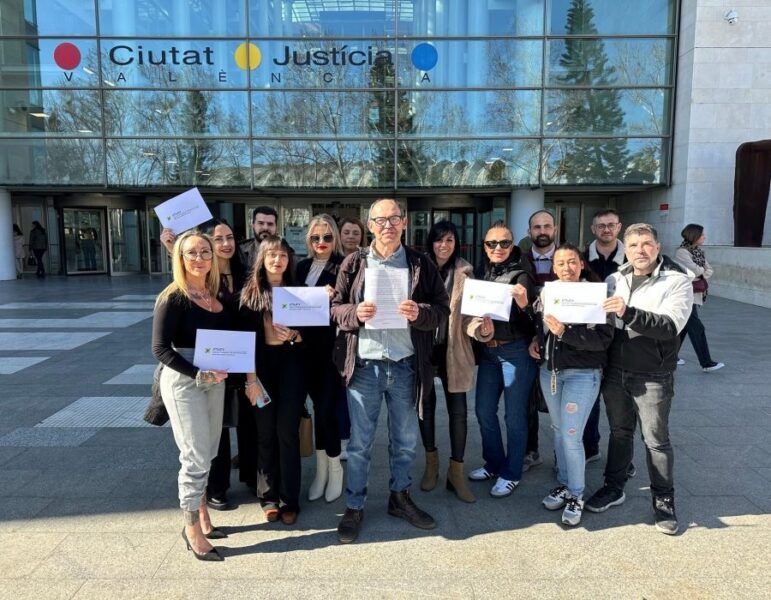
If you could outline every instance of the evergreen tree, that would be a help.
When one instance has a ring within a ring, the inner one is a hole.
[[[628,169],[628,153],[625,139],[596,137],[570,140],[554,176],[574,183],[623,182]],[[555,116],[558,121],[561,131],[572,132],[576,135],[607,136],[620,129],[624,120],[624,112],[621,107],[619,90],[612,89],[579,89],[566,92]],[[615,67],[609,65],[602,39],[568,38],[559,62],[564,71],[557,79],[560,85],[582,87],[611,86],[616,80]],[[566,33],[570,35],[595,35],[599,33],[594,24],[594,11],[589,0],[572,0],[567,18]]]

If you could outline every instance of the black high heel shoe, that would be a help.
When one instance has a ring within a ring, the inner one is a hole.
[[[213,527],[210,533],[204,534],[206,538],[212,540],[223,539],[228,538],[228,535],[217,527]]]
[[[182,536],[186,544],[188,550],[193,552],[194,555],[197,560],[206,561],[210,561],[217,562],[225,560],[219,553],[216,548],[214,548],[206,553],[200,554],[193,549],[187,537],[184,527],[182,531]]]

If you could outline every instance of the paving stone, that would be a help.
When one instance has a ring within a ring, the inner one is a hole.
[[[97,428],[59,429],[45,429],[34,427],[36,428],[19,428],[10,433],[0,437],[0,446],[33,447],[71,447],[78,446],[87,440],[96,433]]]
[[[50,357],[46,356],[36,357],[12,357],[7,356],[3,357],[0,357],[0,374],[4,375],[13,374],[45,361]]]

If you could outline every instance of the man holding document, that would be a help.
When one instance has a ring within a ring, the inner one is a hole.
[[[332,315],[340,330],[335,347],[335,362],[346,383],[351,425],[351,438],[348,446],[347,507],[338,527],[338,536],[341,544],[355,541],[360,531],[367,491],[370,458],[381,404],[385,396],[388,413],[391,475],[388,513],[404,519],[417,528],[431,529],[436,526],[434,519],[415,505],[410,496],[410,470],[415,459],[418,436],[418,423],[414,405],[432,388],[433,372],[430,361],[434,332],[442,320],[449,317],[449,298],[437,269],[426,256],[402,245],[401,238],[407,222],[403,208],[394,199],[379,199],[370,207],[368,226],[375,239],[371,246],[350,254],[341,265],[332,306]]]
[[[669,437],[668,420],[674,394],[673,372],[676,367],[680,333],[688,321],[693,300],[693,293],[689,277],[673,262],[659,255],[660,249],[656,231],[651,225],[640,223],[628,227],[624,236],[625,253],[629,262],[607,279],[611,296],[604,302],[604,309],[615,316],[615,334],[609,350],[608,363],[602,386],[610,428],[610,439],[604,486],[587,501],[586,508],[593,512],[602,512],[625,501],[624,489],[627,479],[627,469],[632,458],[634,432],[639,421],[646,450],[656,529],[671,536],[679,530],[674,507],[673,450]]]

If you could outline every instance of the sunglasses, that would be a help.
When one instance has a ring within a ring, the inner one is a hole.
[[[324,234],[323,236],[315,235],[311,235],[310,238],[311,243],[318,244],[323,240],[324,243],[331,243],[335,240],[333,234]]]
[[[484,245],[489,249],[492,250],[496,249],[499,245],[504,250],[509,248],[514,244],[513,240],[507,239],[502,240],[492,240],[484,241]]]

